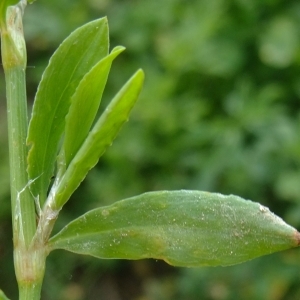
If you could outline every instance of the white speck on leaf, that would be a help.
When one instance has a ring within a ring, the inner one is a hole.
[[[260,211],[264,213],[268,212],[270,210],[268,208],[262,205],[260,205],[259,208]]]

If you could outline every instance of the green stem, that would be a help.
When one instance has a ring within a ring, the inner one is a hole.
[[[20,0],[19,4],[14,6],[8,6],[6,10],[5,21],[1,23],[1,46],[3,66],[5,73],[7,100],[8,128],[10,167],[11,193],[13,231],[15,271],[19,287],[20,300],[33,300],[40,299],[40,293],[44,272],[46,255],[43,250],[43,246],[36,247],[32,242],[33,237],[36,231],[35,208],[34,200],[29,189],[31,182],[28,181],[27,168],[27,151],[26,140],[28,123],[27,110],[27,103],[25,79],[26,59],[26,49],[22,26],[22,15],[27,1]]]
[[[18,279],[19,293],[19,300],[36,300],[40,299],[42,284],[44,275],[45,267],[46,254],[43,247],[40,249],[35,249],[31,248],[30,250],[22,249],[15,249],[14,256],[15,262],[16,274]]]
[[[23,243],[27,247],[29,246],[36,229],[35,220],[35,209],[34,202],[28,188],[28,178],[26,170],[27,149],[26,145],[27,123],[26,88],[25,87],[25,73],[23,67],[16,67],[5,70],[7,100],[8,122],[9,150],[10,158],[10,169],[11,191],[12,210],[13,220],[14,242],[15,246]]]
[[[6,22],[1,28],[1,45],[3,66],[5,73],[7,101],[8,125],[8,130],[10,165],[11,193],[12,206],[13,228],[15,246],[20,243],[28,247],[36,230],[35,219],[35,207],[34,202],[29,190],[29,185],[27,171],[27,151],[26,140],[28,123],[27,110],[27,103],[25,77],[26,61],[26,49],[22,27],[22,17],[24,6],[23,0],[19,5],[9,6],[6,11]]]

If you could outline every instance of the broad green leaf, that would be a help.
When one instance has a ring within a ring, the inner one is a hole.
[[[120,201],[110,206],[100,208],[90,211],[69,224],[60,232],[49,241],[50,250],[59,249],[64,249],[75,253],[91,255],[100,258],[135,259],[151,258],[162,259],[172,265],[190,267],[228,265],[238,264],[256,257],[299,246],[300,242],[300,235],[297,230],[288,225],[280,218],[271,213],[269,209],[259,204],[233,195],[227,196],[206,192],[181,190],[183,191],[174,191],[152,192],[135,197]]]
[[[33,181],[31,188],[35,197],[38,197],[42,203],[45,199],[50,179],[52,175],[59,145],[65,125],[65,118],[69,110],[72,96],[86,73],[90,71],[92,67],[108,54],[108,32],[107,19],[103,18],[87,24],[74,31],[59,47],[52,57],[44,73],[37,92],[33,108],[28,134],[27,143],[31,146],[28,157],[28,169],[29,179]]]
[[[125,48],[123,47],[116,47],[111,53],[111,54],[104,58],[92,68],[90,72],[85,75],[75,92],[71,100],[71,104],[69,112],[66,118],[66,124],[64,142],[64,158],[66,166],[67,167],[79,149],[87,135],[95,118],[97,112],[100,104],[102,95],[108,76],[112,62]]]
[[[51,190],[51,194],[54,202],[50,206],[55,210],[60,209],[76,189],[92,167],[97,163],[100,157],[112,143],[122,126],[124,122],[128,120],[129,113],[137,100],[143,85],[144,78],[144,74],[142,70],[138,70],[128,81],[117,94],[100,117],[70,164],[62,178],[58,183],[58,185],[54,185]]]
[[[0,290],[0,300],[9,300],[3,292],[4,291]]]

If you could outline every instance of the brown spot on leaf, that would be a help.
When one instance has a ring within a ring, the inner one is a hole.
[[[296,243],[296,246],[300,246],[300,232],[299,232],[296,230],[294,234]]]

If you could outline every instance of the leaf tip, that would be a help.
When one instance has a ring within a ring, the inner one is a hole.
[[[143,70],[144,69],[139,69],[136,71],[136,75],[139,76],[143,81],[145,77],[145,74]]]
[[[296,229],[294,233],[294,238],[296,243],[296,247],[299,247],[300,245],[300,231],[299,233]]]
[[[113,48],[111,52],[112,53],[117,53],[118,54],[122,52],[126,49],[124,46],[117,46]]]

